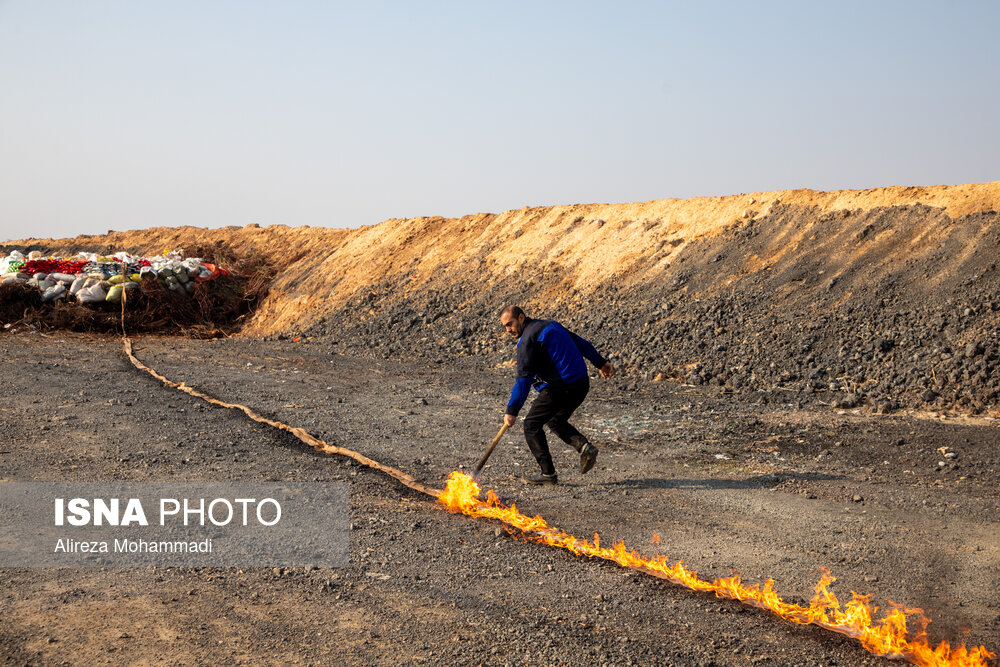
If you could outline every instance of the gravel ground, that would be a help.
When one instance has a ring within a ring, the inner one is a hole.
[[[513,538],[495,523],[447,513],[425,497],[368,468],[310,450],[290,436],[164,387],[131,367],[114,338],[22,332],[3,336],[6,363],[0,368],[0,466],[3,481],[202,480],[347,481],[351,500],[351,554],[349,567],[308,569],[5,569],[0,654],[6,664],[238,663],[463,664],[875,665],[886,661],[868,654],[854,641],[817,628],[795,626],[764,612],[677,587],[626,569]],[[561,483],[556,487],[527,487],[518,478],[535,465],[518,432],[505,435],[481,479],[509,502],[581,537],[621,540],[643,552],[681,559],[707,579],[739,572],[750,583],[772,577],[787,600],[806,601],[823,567],[836,575],[835,593],[848,599],[852,590],[927,611],[932,637],[1000,648],[1000,615],[994,587],[1000,576],[997,428],[989,419],[923,417],[898,411],[888,416],[799,400],[797,393],[727,393],[721,386],[642,382],[628,372],[610,381],[598,381],[575,421],[602,448],[595,471],[581,477],[568,447],[553,446]],[[405,470],[430,485],[441,486],[451,469],[472,466],[495,433],[513,372],[494,354],[447,359],[433,352],[404,362],[337,354],[323,339],[305,342],[136,338],[136,356],[164,374]]]

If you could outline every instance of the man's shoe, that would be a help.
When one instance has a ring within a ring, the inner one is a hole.
[[[581,451],[580,466],[580,473],[588,473],[595,465],[599,449],[588,441],[583,446]]]
[[[539,473],[540,474],[528,475],[521,478],[525,483],[535,485],[554,485],[558,483],[558,479],[555,473],[551,474]]]

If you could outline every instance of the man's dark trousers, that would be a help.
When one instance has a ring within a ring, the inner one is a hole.
[[[539,392],[523,421],[526,440],[543,473],[549,475],[556,474],[543,428],[546,423],[560,439],[580,450],[585,440],[578,430],[568,423],[568,419],[584,400],[589,390],[589,378],[585,377],[570,384],[558,386],[547,386]],[[580,436],[578,440],[574,441],[574,436]]]

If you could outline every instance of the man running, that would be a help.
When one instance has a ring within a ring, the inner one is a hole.
[[[524,476],[524,482],[535,484],[556,484],[558,480],[543,428],[546,423],[560,439],[574,447],[580,454],[580,472],[585,473],[592,469],[599,450],[567,420],[580,405],[589,391],[589,379],[584,357],[596,366],[604,378],[610,378],[614,372],[612,364],[602,357],[591,343],[567,330],[556,321],[527,318],[520,306],[508,305],[500,312],[500,321],[507,331],[517,339],[517,367],[516,380],[505,412],[504,424],[513,426],[533,384],[539,392],[524,420],[524,431],[527,445],[541,467],[541,474]]]

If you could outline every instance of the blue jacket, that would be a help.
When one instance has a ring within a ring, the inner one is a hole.
[[[539,392],[547,386],[559,386],[569,384],[588,377],[584,356],[600,369],[607,362],[588,341],[574,334],[555,321],[526,318],[521,336],[517,344],[517,366],[516,381],[505,413],[517,416],[524,403],[533,384]]]

